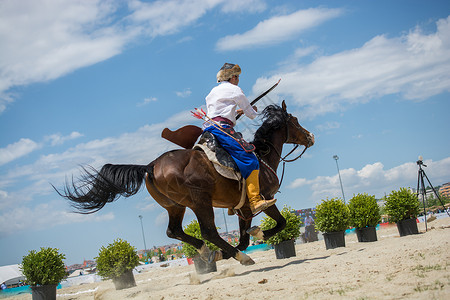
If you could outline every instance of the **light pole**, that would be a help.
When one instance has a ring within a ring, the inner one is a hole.
[[[345,199],[343,187],[341,178],[339,169],[338,162],[339,157],[336,155],[334,155],[333,158],[335,159],[338,172],[338,174],[340,182],[341,189],[344,202],[345,204]]]
[[[146,245],[144,232],[143,225],[142,221],[143,217],[142,215],[137,216],[140,218],[142,233],[144,244],[144,253],[146,253]]]
[[[229,238],[227,223],[225,213],[225,209],[222,209],[223,213],[223,214],[225,225],[227,239],[228,241],[228,236]]]

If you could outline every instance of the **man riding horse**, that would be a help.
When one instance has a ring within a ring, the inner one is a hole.
[[[243,252],[248,247],[250,234],[260,239],[266,240],[284,228],[287,222],[280,213],[273,198],[280,186],[276,171],[280,161],[287,162],[293,161],[300,157],[289,160],[281,156],[283,144],[294,144],[294,148],[288,155],[294,151],[299,144],[305,146],[304,151],[314,144],[314,135],[302,127],[295,116],[288,113],[285,101],[280,105],[268,105],[262,113],[264,121],[256,131],[252,145],[243,141],[242,136],[235,133],[233,127],[236,122],[236,110],[238,106],[249,118],[254,118],[256,113],[238,85],[240,70],[238,65],[225,64],[216,76],[220,83],[206,98],[208,114],[202,116],[209,121],[204,128],[205,136],[213,133],[225,149],[231,154],[247,183],[247,188],[243,195],[238,180],[222,176],[211,161],[207,153],[193,146],[203,129],[192,125],[181,128],[175,132],[165,129],[161,135],[183,147],[164,153],[146,165],[128,164],[104,164],[99,171],[84,168],[79,181],[66,184],[62,191],[55,190],[71,202],[72,206],[80,213],[93,213],[122,196],[127,197],[135,195],[141,188],[143,183],[154,200],[168,211],[169,220],[166,233],[170,237],[192,245],[198,250],[202,259],[211,260],[234,258],[244,265],[254,264],[253,260]],[[214,219],[214,207],[227,208],[240,207],[242,217],[239,219],[240,237],[238,246],[232,246],[219,236]],[[205,242],[184,232],[182,224],[187,207],[194,212],[199,223],[202,237],[217,246],[222,250],[210,254]],[[251,228],[252,214],[261,210],[277,222],[275,227],[263,231],[258,228]],[[245,199],[246,191],[250,200],[242,205],[240,200]],[[261,166],[252,152],[253,148],[260,159]],[[275,85],[254,100],[265,96]],[[260,191],[258,178],[263,183]],[[268,200],[262,200],[260,193]],[[177,136],[185,139],[177,140]]]
[[[214,135],[222,147],[230,154],[237,165],[246,183],[246,190],[252,212],[254,214],[264,210],[275,203],[276,199],[263,200],[260,194],[259,179],[259,163],[257,158],[253,153],[254,147],[243,144],[240,133],[236,133],[233,128],[236,124],[236,115],[244,114],[252,120],[257,116],[257,111],[256,106],[252,106],[240,87],[238,87],[239,79],[241,72],[241,68],[236,64],[225,63],[217,74],[217,81],[219,85],[213,88],[206,98],[207,111],[208,121],[204,125],[204,131],[208,131]]]

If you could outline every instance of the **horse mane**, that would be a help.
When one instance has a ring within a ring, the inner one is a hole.
[[[254,135],[254,139],[251,143],[255,145],[257,154],[258,152],[267,147],[265,141],[269,140],[273,132],[285,126],[287,121],[289,117],[289,114],[279,106],[273,104],[268,106],[264,109],[262,113],[263,117],[263,122]]]

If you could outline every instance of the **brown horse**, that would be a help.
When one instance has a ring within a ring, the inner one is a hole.
[[[238,205],[241,195],[239,182],[223,177],[218,173],[203,151],[190,149],[172,150],[163,154],[148,165],[104,165],[100,171],[87,171],[79,183],[66,187],[60,195],[70,200],[72,205],[81,213],[92,213],[98,211],[108,202],[112,202],[121,196],[128,197],[137,193],[144,179],[148,191],[155,200],[168,211],[169,221],[167,232],[168,236],[193,245],[205,260],[210,256],[209,251],[203,241],[183,233],[182,222],[187,206],[195,213],[200,226],[202,237],[218,246],[222,250],[211,255],[210,260],[234,258],[246,265],[254,263],[252,259],[242,252],[249,246],[249,235],[246,231],[250,228],[252,216],[248,202],[240,209],[244,217],[239,219],[240,233],[240,242],[235,248],[220,237],[215,226],[213,207],[232,208]],[[280,187],[276,171],[280,161],[283,144],[287,143],[305,146],[307,148],[314,144],[314,136],[299,125],[297,118],[287,113],[284,100],[282,106],[270,105],[263,110],[264,122],[256,132],[253,143],[256,147],[256,154],[260,160],[260,171],[261,193],[266,199],[272,199]],[[264,231],[253,228],[252,233],[263,239],[267,239],[285,227],[286,222],[275,205],[263,211],[278,223],[274,228]]]

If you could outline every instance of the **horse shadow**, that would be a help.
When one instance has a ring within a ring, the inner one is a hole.
[[[264,272],[281,269],[291,265],[297,265],[310,261],[321,260],[330,257],[329,254],[328,256],[318,257],[307,259],[302,259],[292,260],[284,264],[275,266],[271,266],[262,268],[249,270],[241,273],[235,274],[232,277],[246,276],[252,273],[259,273]],[[201,281],[202,285],[203,284],[215,279],[215,277],[211,277],[213,278],[206,279]]]

